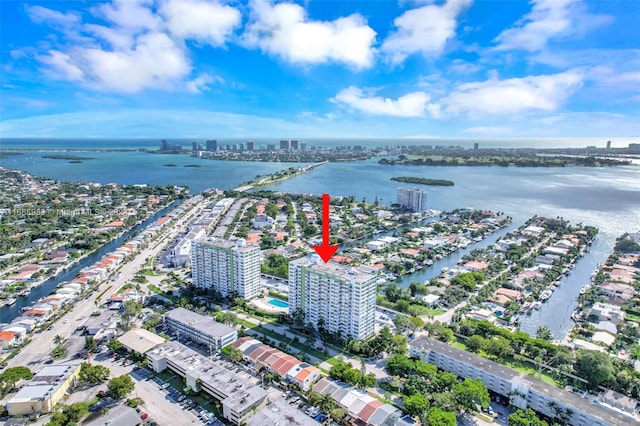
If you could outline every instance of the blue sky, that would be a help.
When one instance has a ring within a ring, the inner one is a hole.
[[[393,1],[312,1],[301,2],[190,0],[125,0],[108,2],[90,1],[0,2],[0,42],[1,50],[0,137],[15,137],[375,137],[525,138],[532,137],[628,137],[636,142],[640,134],[640,0],[603,1],[538,0],[530,2],[505,0]]]

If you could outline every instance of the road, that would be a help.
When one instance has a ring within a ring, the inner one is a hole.
[[[72,336],[77,326],[82,324],[90,314],[97,310],[98,306],[102,306],[112,294],[131,280],[134,276],[144,265],[147,259],[156,256],[161,250],[163,246],[173,240],[177,235],[183,231],[197,212],[210,202],[210,200],[202,200],[170,226],[169,231],[156,233],[155,239],[151,240],[146,247],[130,261],[122,265],[113,278],[109,279],[95,287],[93,292],[88,295],[82,300],[77,301],[69,312],[55,322],[49,329],[42,332],[33,334],[31,342],[26,346],[13,358],[7,362],[9,367],[22,366],[27,366],[33,371],[38,371],[50,357],[51,352],[54,346],[53,340],[57,335],[67,339]],[[68,362],[75,353],[69,352],[65,358],[57,362]],[[98,296],[104,292],[103,296],[98,300]]]

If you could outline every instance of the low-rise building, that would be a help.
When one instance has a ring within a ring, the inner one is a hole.
[[[11,416],[29,415],[36,412],[41,413],[47,413],[52,412],[55,406],[62,398],[70,386],[76,382],[80,369],[80,365],[52,365],[46,366],[33,376],[31,380],[26,384],[14,395],[9,399],[6,405],[6,409]]]
[[[306,391],[320,376],[320,370],[316,367],[301,361],[290,355],[264,344],[256,339],[247,336],[239,339],[232,344],[243,354],[243,360],[251,363],[258,370],[264,368],[290,382],[298,385],[302,390]]]
[[[185,379],[186,385],[197,391],[202,390],[222,403],[223,416],[232,423],[238,425],[258,411],[266,404],[268,395],[266,391],[227,367],[202,355],[182,344],[172,341],[159,346],[147,353],[147,358],[151,367],[156,372],[161,372],[168,369]]]
[[[388,404],[384,404],[378,400],[372,397],[365,392],[350,385],[336,381],[327,378],[323,378],[314,385],[313,390],[318,393],[324,395],[329,394],[338,406],[342,407],[346,412],[351,424],[360,425],[383,426],[409,426],[415,424],[414,420],[405,415],[395,407]]]
[[[558,409],[570,414],[567,424],[573,426],[600,426],[623,425],[640,420],[634,416],[594,403],[592,398],[583,398],[575,394],[545,383],[532,377],[495,362],[428,337],[421,337],[409,343],[411,356],[432,364],[443,370],[451,372],[463,378],[480,379],[489,390],[509,398],[511,405],[521,409],[529,408],[551,418],[557,415]]]
[[[275,400],[271,404],[250,417],[246,419],[246,426],[253,426],[280,425],[285,426],[319,426],[320,423],[308,416],[302,414],[299,410],[280,398]]]
[[[171,331],[176,333],[180,339],[190,339],[196,342],[206,345],[212,350],[217,350],[232,343],[237,340],[238,336],[237,330],[233,328],[216,321],[211,317],[193,312],[183,308],[177,308],[164,314],[163,318],[164,326]]]

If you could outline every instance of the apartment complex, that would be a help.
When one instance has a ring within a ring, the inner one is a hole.
[[[424,212],[426,210],[427,196],[427,191],[417,188],[398,188],[397,193],[397,203],[403,207],[418,213]]]
[[[186,385],[197,391],[202,390],[222,403],[223,416],[234,424],[238,425],[265,406],[268,396],[267,391],[254,384],[246,377],[218,362],[210,359],[182,344],[172,341],[158,347],[147,353],[149,364],[155,372],[161,372],[168,369],[185,379]]]
[[[341,265],[333,262],[323,263],[317,255],[312,255],[289,262],[289,311],[292,316],[298,313],[304,314],[304,321],[319,329],[323,329],[329,332],[338,333],[343,337],[351,337],[357,339],[364,339],[374,333],[376,296],[376,276],[360,269]]]
[[[174,333],[180,339],[188,339],[205,345],[212,350],[217,350],[236,341],[238,337],[237,330],[233,328],[216,321],[211,317],[193,312],[183,308],[176,308],[164,314],[163,319],[164,326]]]
[[[530,408],[537,412],[552,418],[561,410],[570,415],[567,425],[576,426],[600,426],[621,425],[639,421],[632,413],[627,413],[603,402],[597,404],[594,396],[583,397],[548,384],[500,364],[428,337],[420,337],[409,343],[410,355],[464,378],[480,378],[485,386],[491,391],[509,398],[512,405],[521,409]]]
[[[80,370],[79,365],[50,365],[43,368],[26,384],[14,395],[7,401],[6,408],[10,416],[16,416],[29,415],[36,412],[41,413],[47,413],[52,412],[57,403],[62,399],[68,388],[76,382]]]
[[[257,296],[260,291],[260,273],[261,257],[259,247],[246,244],[245,240],[230,241],[212,238],[193,240],[191,254],[192,273],[194,285],[201,288],[217,290],[225,297],[236,295],[248,300]]]

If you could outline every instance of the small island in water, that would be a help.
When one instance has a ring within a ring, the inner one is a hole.
[[[168,163],[163,165],[166,167],[177,167],[177,164],[173,163]]]
[[[188,165],[184,165],[184,167],[193,168],[198,168],[203,167],[199,164],[186,164]]]
[[[47,155],[42,155],[42,158],[48,159],[69,160],[73,161],[92,160],[96,158],[94,157],[87,157],[83,156],[71,155],[63,154],[65,155],[55,154],[49,154]]]
[[[398,177],[392,177],[391,180],[399,182],[408,183],[427,185],[436,186],[454,186],[454,182],[449,180],[439,179],[435,179],[415,177],[405,176]]]

